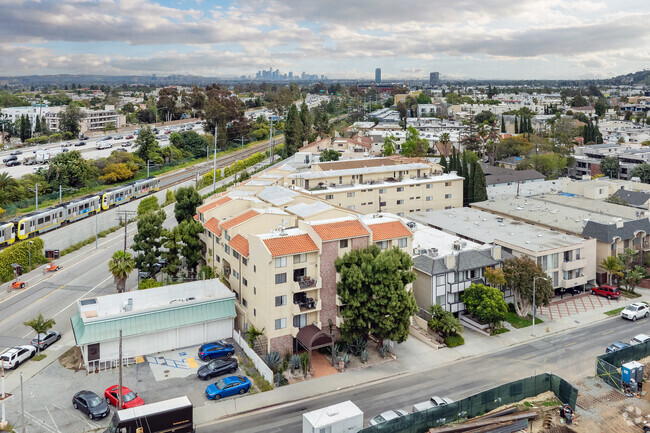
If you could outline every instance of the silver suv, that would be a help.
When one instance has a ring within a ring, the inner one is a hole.
[[[648,317],[649,313],[649,309],[647,305],[643,303],[634,303],[627,306],[621,313],[621,317],[627,319],[634,321],[640,318]]]
[[[25,345],[23,346],[17,346],[9,349],[0,355],[0,359],[5,369],[16,369],[19,365],[27,360],[32,358],[36,352],[36,347],[29,345]]]

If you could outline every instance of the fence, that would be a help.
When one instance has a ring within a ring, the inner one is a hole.
[[[616,351],[604,354],[596,357],[596,376],[619,391],[623,392],[622,383],[622,379],[620,367],[625,363],[632,361],[636,361],[650,356],[650,342],[645,342]]]
[[[238,344],[242,349],[247,356],[251,359],[254,365],[260,374],[266,379],[269,384],[273,385],[273,373],[269,367],[266,364],[253,349],[249,347],[246,340],[238,330],[233,330],[233,338]]]
[[[88,361],[86,367],[89,374],[111,369],[115,368],[119,366],[119,357],[112,358],[108,358],[91,361]],[[123,356],[122,361],[122,365],[125,366],[136,364],[136,358],[128,356]]]
[[[508,383],[468,397],[445,406],[439,406],[411,414],[361,430],[364,433],[419,433],[426,432],[431,428],[447,424],[460,419],[471,418],[482,415],[504,405],[515,403],[526,398],[532,397],[548,391],[553,391],[559,400],[570,405],[575,410],[578,390],[569,383],[560,377],[549,373],[545,373]]]

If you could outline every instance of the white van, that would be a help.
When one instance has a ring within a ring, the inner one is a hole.
[[[110,142],[106,141],[99,141],[98,143],[97,141],[96,148],[99,149],[103,149],[112,148],[112,144]]]

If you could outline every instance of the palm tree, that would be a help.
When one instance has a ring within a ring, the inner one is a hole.
[[[54,319],[44,319],[43,315],[39,312],[38,316],[24,323],[24,325],[32,328],[37,334],[37,349],[39,355],[40,353],[40,336],[45,333],[55,325],[56,323]]]
[[[646,269],[642,266],[637,265],[632,269],[628,269],[625,274],[624,280],[627,290],[633,293],[636,287],[647,275]]]
[[[621,272],[624,268],[623,264],[619,258],[615,256],[608,256],[602,261],[600,266],[607,271],[608,277],[608,282],[610,285],[612,284],[611,279],[612,274],[621,275]]]
[[[15,195],[16,190],[19,186],[17,180],[15,179],[6,172],[2,172],[0,175],[0,203],[3,203],[11,201],[11,196]]]
[[[125,287],[128,276],[135,268],[135,262],[131,254],[119,249],[113,255],[108,264],[109,271],[113,274],[117,292],[121,293],[125,291]]]
[[[451,151],[449,150],[448,152],[447,145],[451,142],[449,133],[445,132],[441,134],[440,133],[439,141],[442,145],[442,149],[441,152],[442,154],[447,156],[451,155]]]

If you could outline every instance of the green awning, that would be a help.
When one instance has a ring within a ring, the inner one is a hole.
[[[91,318],[84,322],[78,312],[71,319],[72,329],[78,346],[118,339],[120,330],[122,330],[122,337],[126,337],[152,333],[177,328],[194,324],[236,317],[234,297],[226,299],[219,299],[202,302],[183,304],[158,310],[125,312],[118,316],[113,316],[106,318]]]

